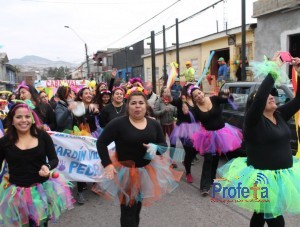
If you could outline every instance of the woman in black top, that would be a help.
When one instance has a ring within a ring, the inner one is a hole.
[[[199,123],[196,123],[194,117],[192,113],[192,108],[195,106],[190,95],[187,91],[194,84],[190,83],[183,87],[181,97],[177,99],[173,99],[171,96],[171,104],[177,107],[177,117],[176,126],[173,131],[170,137],[170,141],[172,145],[176,145],[177,141],[180,140],[183,146],[185,153],[184,162],[183,162],[186,172],[186,181],[189,183],[193,183],[193,178],[191,172],[191,168],[192,162],[198,153],[193,146],[192,137],[193,133],[200,129]]]
[[[117,117],[126,115],[125,114],[125,105],[124,98],[125,92],[123,88],[119,87],[115,87],[112,91],[112,102],[106,105],[102,110],[99,115],[99,121],[100,127],[104,128],[111,120]]]
[[[244,134],[247,150],[247,158],[239,158],[235,159],[221,167],[219,172],[225,180],[220,183],[215,191],[221,193],[223,197],[228,197],[227,193],[222,193],[225,187],[229,186],[233,188],[245,188],[242,190],[250,193],[243,193],[239,195],[231,195],[231,199],[240,199],[244,201],[235,204],[254,212],[250,222],[250,227],[262,227],[266,221],[269,226],[283,227],[284,223],[283,213],[290,213],[295,214],[300,213],[300,187],[299,183],[300,177],[300,164],[299,159],[293,158],[290,144],[291,132],[286,122],[300,109],[300,78],[298,77],[297,93],[294,99],[284,105],[277,107],[274,96],[272,94],[274,84],[276,79],[280,78],[280,74],[277,73],[279,68],[276,63],[266,60],[265,67],[272,66],[271,70],[260,86],[258,91],[251,94],[248,99],[247,108],[244,125]],[[300,73],[300,58],[293,59],[294,68]]]
[[[178,185],[176,182],[180,179],[180,173],[176,178],[175,171],[169,168],[171,162],[168,155],[161,157],[156,156],[165,152],[167,146],[161,127],[157,121],[146,116],[147,100],[143,92],[132,91],[128,98],[126,105],[126,116],[119,117],[108,123],[97,142],[97,148],[104,170],[104,177],[99,184],[102,194],[104,190],[105,195],[112,199],[116,199],[121,205],[121,227],[138,227],[140,218],[139,217],[142,205],[148,205],[160,198],[162,194],[173,191]],[[109,154],[107,147],[113,140],[115,142],[116,154]]]
[[[205,97],[204,93],[199,87],[195,86],[190,88],[191,95],[195,104],[193,110],[196,121],[201,122],[201,128],[193,136],[193,143],[194,147],[204,158],[204,162],[203,164],[200,185],[201,195],[208,195],[211,185],[216,177],[216,170],[218,166],[219,156],[220,154],[235,150],[241,146],[242,140],[242,134],[240,130],[224,122],[222,118],[222,111],[220,105],[229,102],[229,96],[227,93],[220,96]]]
[[[64,179],[62,175],[57,178],[51,177],[50,170],[54,169],[58,164],[58,160],[52,139],[46,132],[38,129],[40,123],[38,118],[34,112],[25,104],[18,103],[13,105],[7,117],[7,122],[8,126],[7,133],[0,141],[1,146],[0,153],[0,166],[5,159],[8,164],[9,176],[3,179],[0,186],[0,223],[6,226],[21,226],[29,223],[29,226],[47,226],[48,218],[56,222],[62,212],[73,207],[71,192],[68,184]]]

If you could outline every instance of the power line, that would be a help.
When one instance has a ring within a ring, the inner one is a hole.
[[[101,4],[99,5],[115,5],[128,4],[124,2],[73,2],[57,1],[51,1],[35,0],[21,0],[23,1],[34,2],[43,3],[60,4],[78,4],[89,5],[93,4],[97,5]]]
[[[189,16],[178,22],[179,24],[191,19],[196,16],[207,10],[212,7],[213,7],[221,2],[225,1],[224,0],[220,0],[218,1],[195,13]],[[175,26],[177,24],[174,24],[170,26],[166,28],[165,27],[165,31],[169,30]],[[160,31],[156,33],[155,32],[155,36],[157,36],[163,33],[163,30]],[[123,49],[124,48],[119,48],[121,49],[118,49],[112,52],[113,53],[115,53]],[[125,35],[123,36],[116,41],[111,44],[109,45],[111,45],[123,38],[124,38]],[[151,36],[148,36],[141,40],[145,40],[151,38]],[[176,4],[178,1],[172,4],[172,5]],[[128,33],[128,34],[132,32],[132,31]],[[139,28],[141,26],[140,24]],[[143,24],[145,24],[144,22]],[[134,30],[136,30],[135,28]]]
[[[162,13],[170,8],[182,0],[178,0],[163,10],[152,17],[146,21],[144,22],[140,25],[135,28],[122,36],[118,39],[107,45],[108,47],[114,44],[122,39],[135,31],[139,28],[153,19]]]

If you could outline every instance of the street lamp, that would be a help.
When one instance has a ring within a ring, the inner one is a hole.
[[[87,77],[91,76],[90,75],[89,59],[88,54],[88,50],[86,42],[84,41],[72,27],[68,26],[63,26],[66,28],[71,29],[72,32],[84,43],[85,47],[85,53],[87,68]]]
[[[126,67],[125,65],[126,69],[126,77],[125,75],[126,78],[127,83],[128,81],[128,67],[127,52],[128,50],[132,51],[133,49],[133,48],[131,45],[130,47],[126,47],[124,48],[125,54],[125,63]]]

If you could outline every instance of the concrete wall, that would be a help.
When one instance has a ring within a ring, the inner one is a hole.
[[[272,57],[276,51],[289,51],[289,35],[298,34],[300,33],[300,9],[296,9],[298,10],[291,11],[284,13],[278,12],[271,14],[266,15],[258,18],[257,25],[255,32],[255,48],[254,59],[258,61],[263,60],[263,56]]]

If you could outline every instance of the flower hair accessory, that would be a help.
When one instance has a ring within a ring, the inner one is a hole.
[[[187,92],[190,97],[191,95],[191,93],[193,89],[199,89],[200,91],[200,88],[199,87],[195,85],[191,85],[188,90]]]
[[[143,80],[142,82],[141,78],[137,77],[133,78],[132,77],[129,81],[129,83],[133,85],[133,84],[138,82],[142,84],[143,86]]]
[[[126,100],[132,92],[140,92],[146,95],[147,97],[148,93],[147,90],[144,89],[140,87],[134,87],[130,89],[129,89],[126,94],[125,96]]]

